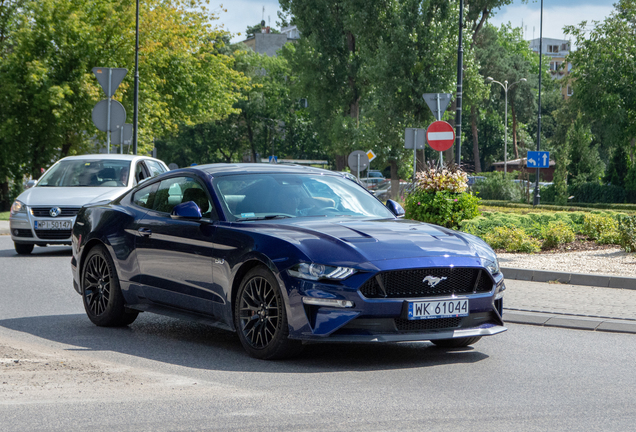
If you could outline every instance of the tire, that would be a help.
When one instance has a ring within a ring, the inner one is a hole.
[[[234,307],[234,319],[239,338],[244,348],[251,357],[270,360],[288,358],[298,354],[302,351],[301,342],[288,339],[289,331],[285,305],[280,287],[274,276],[265,267],[256,267],[248,272],[241,283],[237,295]]]
[[[81,289],[84,307],[88,317],[96,326],[113,327],[126,326],[134,322],[138,315],[138,312],[125,310],[125,305],[118,278],[113,261],[105,247],[100,245],[90,250],[83,263],[81,274]]]
[[[17,253],[17,254],[22,255],[30,255],[34,248],[34,244],[16,243],[14,241],[14,246]]]
[[[437,346],[441,348],[460,348],[468,346],[473,344],[477,342],[481,339],[481,336],[475,336],[477,337],[458,338],[448,339],[432,340],[431,342]]]

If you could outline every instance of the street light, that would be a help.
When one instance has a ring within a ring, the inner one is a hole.
[[[496,83],[500,85],[504,89],[505,95],[505,133],[504,156],[504,178],[506,177],[507,171],[507,109],[508,99],[507,97],[508,89],[512,87],[520,82],[526,82],[527,80],[526,78],[522,78],[518,81],[508,86],[508,82],[506,79],[503,84],[495,80],[491,77],[488,77],[487,80],[490,83]]]

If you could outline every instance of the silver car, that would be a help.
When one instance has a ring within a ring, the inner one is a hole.
[[[60,245],[71,244],[71,230],[77,214],[83,205],[102,200],[112,200],[143,180],[170,170],[162,161],[150,157],[113,154],[108,155],[98,154],[66,157],[57,162],[43,174],[33,187],[20,194],[11,207],[10,218],[11,235],[17,254],[30,254],[35,245],[42,246],[49,244]]]

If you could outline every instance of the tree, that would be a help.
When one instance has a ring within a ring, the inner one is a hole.
[[[604,154],[613,156],[618,164],[612,164],[618,168],[625,163],[621,160],[623,152],[632,153],[636,134],[636,87],[634,83],[634,59],[636,55],[636,0],[620,0],[615,5],[615,11],[602,22],[593,21],[591,31],[588,27],[589,23],[583,22],[577,26],[567,26],[564,31],[575,38],[577,50],[570,53],[567,60],[573,64],[570,76],[574,94],[570,100],[584,116],[592,131],[599,141],[601,150]]]
[[[41,0],[25,2],[18,15],[13,47],[0,66],[0,109],[3,113],[0,136],[20,143],[22,169],[37,178],[41,168],[48,166],[56,159],[65,155],[85,151],[106,135],[97,131],[91,121],[91,112],[95,103],[104,97],[90,70],[96,66],[125,67],[132,72],[134,63],[134,3],[111,0]],[[176,130],[179,124],[191,124],[225,117],[235,112],[233,105],[240,96],[238,89],[245,85],[246,79],[231,67],[233,58],[219,53],[224,33],[214,28],[200,0],[144,0],[141,5],[139,127],[140,153],[151,149],[154,138]],[[132,119],[133,93],[132,88],[133,74],[129,73],[115,96],[125,104]]]
[[[579,114],[568,130],[566,140],[566,145],[569,149],[569,158],[568,171],[572,180],[569,184],[578,184],[586,182],[598,182],[604,171],[605,165],[601,160],[599,156],[597,147],[592,145],[593,137],[589,125],[583,116]]]

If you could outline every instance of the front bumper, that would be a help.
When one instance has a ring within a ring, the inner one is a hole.
[[[44,245],[48,244],[55,245],[71,245],[71,235],[72,229],[54,230],[34,230],[35,221],[71,221],[71,228],[74,223],[76,216],[54,218],[36,217],[31,214],[31,209],[28,207],[26,213],[20,213],[10,216],[10,231],[12,240],[16,243]]]
[[[357,274],[340,284],[321,283],[292,278],[281,271],[280,276],[287,289],[289,300],[289,308],[290,338],[308,341],[359,342],[399,342],[422,341],[495,335],[507,330],[502,319],[504,284],[503,275],[500,273],[493,277],[488,274],[489,286],[479,292],[445,296],[430,296],[399,298],[367,298],[361,292],[361,288],[369,278],[369,273]],[[457,317],[411,320],[405,315],[406,306],[409,301],[438,301],[444,298],[469,299],[469,316]],[[303,297],[326,298],[348,301],[352,303],[352,307],[315,306],[303,303]]]

